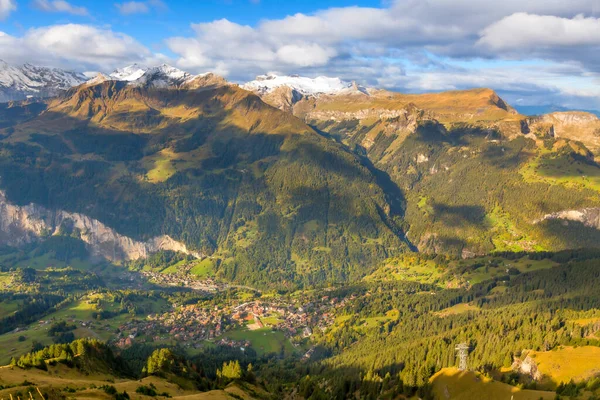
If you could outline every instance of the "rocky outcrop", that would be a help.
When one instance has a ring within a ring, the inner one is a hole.
[[[153,253],[163,250],[178,251],[201,259],[201,254],[188,250],[185,244],[178,242],[166,235],[155,237],[147,241],[138,241],[123,235],[121,235],[99,221],[81,214],[58,210],[50,210],[35,204],[20,206],[13,204],[8,201],[4,192],[0,192],[0,243],[15,247],[19,247],[37,241],[44,236],[56,234],[62,226],[67,226],[71,229],[79,230],[82,240],[87,244],[88,248],[93,256],[100,257],[116,262],[144,258]]]
[[[534,222],[538,223],[547,220],[563,220],[566,224],[569,221],[577,222],[581,223],[585,226],[597,229],[600,229],[600,208],[583,208],[585,209],[573,210],[564,210],[559,212],[548,214],[544,216],[539,220]]]
[[[553,137],[572,140],[582,142],[588,149],[597,154],[600,152],[600,120],[596,115],[585,112],[557,112],[537,117],[529,118],[527,122],[530,131],[538,136],[545,137]]]
[[[537,364],[532,357],[528,356],[523,360],[516,358],[514,361],[512,367],[513,370],[520,373],[524,375],[530,376],[533,380],[538,381],[542,380],[542,375],[538,368]]]

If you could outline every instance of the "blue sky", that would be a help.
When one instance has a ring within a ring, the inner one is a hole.
[[[107,24],[120,31],[135,37],[147,46],[159,45],[166,34],[173,35],[190,34],[190,22],[208,22],[224,18],[237,23],[247,25],[254,25],[262,19],[275,19],[298,13],[311,13],[317,10],[351,5],[355,6],[374,7],[380,6],[382,2],[375,0],[359,0],[350,2],[342,0],[327,0],[317,1],[313,0],[293,1],[259,0],[179,0],[173,1],[163,0],[164,7],[148,6],[149,12],[130,13],[124,18],[118,11],[116,4],[124,4],[128,1],[80,1],[74,0],[68,2],[75,7],[84,7],[89,11],[89,15],[75,15],[67,13],[45,12],[38,7],[34,1],[19,1],[17,10],[11,14],[10,21],[0,21],[0,29],[11,34],[18,34],[28,27],[40,27],[60,23],[78,23]]]
[[[409,92],[446,90],[485,86],[493,88],[514,105],[555,105],[571,108],[600,109],[600,3],[596,0],[505,0],[501,2],[489,0],[279,1],[271,0],[154,0],[120,1],[64,0],[0,0],[0,58],[15,65],[24,62],[86,71],[108,71],[135,62],[148,65],[166,62],[193,73],[212,71],[242,83],[264,73],[338,76],[367,85]]]

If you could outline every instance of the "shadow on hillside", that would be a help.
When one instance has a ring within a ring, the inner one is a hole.
[[[568,178],[572,177],[587,178],[600,178],[600,165],[591,160],[576,154],[565,154],[554,157],[540,157],[536,173],[542,176],[557,178]]]
[[[441,144],[446,143],[455,146],[464,145],[468,144],[464,137],[465,133],[461,130],[455,130],[447,131],[443,125],[436,121],[425,121],[418,126],[416,132],[416,137],[420,142],[432,144]]]
[[[487,145],[480,155],[480,158],[485,162],[495,167],[502,169],[517,169],[523,162],[527,161],[528,156],[519,152],[515,152],[513,149],[507,148],[501,144],[497,145]]]
[[[552,246],[559,249],[600,248],[600,229],[584,225],[583,222],[566,220],[545,220],[536,225],[542,230],[544,236],[548,238],[554,246]]]
[[[426,121],[419,126],[417,130],[418,137],[422,142],[429,143],[447,143],[453,146],[465,146],[470,144],[473,139],[480,138],[484,138],[489,140],[494,139],[498,139],[502,136],[495,130],[483,129],[478,127],[460,124],[454,125],[448,129],[443,125],[435,121]]]
[[[211,252],[221,245],[239,220],[275,223],[281,237],[294,236],[299,222],[322,218],[334,208],[338,215],[338,238],[358,230],[362,238],[385,235],[386,227],[380,222],[386,201],[371,184],[378,182],[389,197],[391,215],[403,214],[403,197],[386,176],[362,164],[359,158],[338,144],[299,126],[300,122],[264,103],[257,97],[227,87],[200,91],[151,91],[148,103],[172,107],[201,107],[207,117],[201,117],[150,135],[96,128],[79,119],[55,112],[47,112],[41,119],[27,125],[27,129],[39,128],[34,143],[24,143],[18,150],[0,141],[12,153],[9,162],[0,162],[0,173],[10,200],[18,204],[36,203],[51,208],[81,213],[97,220],[134,239],[143,239],[166,234],[204,252]],[[265,251],[266,245],[257,241],[255,246],[238,250],[247,254],[254,253],[258,265],[277,265],[280,269],[284,252],[289,257],[289,249]],[[153,166],[158,171],[155,161],[165,161],[168,169],[163,181],[146,179],[146,174]],[[355,259],[365,263],[375,262],[371,245],[356,248]],[[329,197],[337,203],[330,208],[321,194],[310,192],[320,186],[327,188]],[[281,126],[290,126],[291,133],[260,132]],[[174,162],[182,151],[199,150],[179,163]],[[347,255],[343,252],[333,252],[330,258],[341,264]],[[305,214],[300,218],[293,217],[295,207]],[[262,124],[263,108],[271,120]],[[143,120],[144,115],[132,114],[133,121]],[[173,153],[163,158],[159,152],[166,149]],[[153,159],[140,161],[142,156],[154,155]],[[237,127],[234,117],[239,119],[245,118]],[[150,112],[150,123],[157,116]],[[62,125],[70,128],[61,132]]]
[[[43,102],[35,102],[24,101],[22,102],[16,102],[0,103],[0,129],[9,128],[4,132],[9,134],[11,133],[10,128],[11,127],[36,117],[47,108],[47,104]]]
[[[433,218],[440,221],[448,227],[459,227],[467,225],[473,226],[476,225],[481,225],[486,214],[485,210],[482,206],[470,205],[449,205],[436,203],[432,205],[433,211]]]
[[[365,167],[375,176],[378,186],[381,187],[385,194],[390,206],[390,213],[393,215],[404,216],[406,205],[406,200],[403,192],[393,181],[388,173],[375,167],[373,163],[366,157],[362,157],[361,159]]]

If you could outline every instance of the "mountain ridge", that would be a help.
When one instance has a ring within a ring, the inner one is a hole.
[[[0,102],[17,101],[32,97],[43,98],[56,96],[65,90],[85,82],[87,79],[83,74],[54,68],[40,67],[29,64],[25,64],[21,66],[12,66],[1,60],[0,61]]]
[[[78,213],[99,221],[122,235],[142,242],[164,234],[185,244],[189,250],[213,256],[218,276],[258,286],[289,286],[321,281],[357,279],[386,257],[408,247],[400,225],[401,199],[383,190],[382,180],[362,158],[322,136],[296,117],[264,103],[257,95],[225,82],[213,75],[203,75],[173,87],[130,84],[126,81],[105,80],[78,86],[47,102],[48,107],[37,116],[3,130],[0,142],[0,183],[11,203],[21,206],[33,203],[51,210],[60,208],[70,213]]]
[[[490,88],[411,95],[371,89],[367,93],[353,89],[333,94],[301,94],[287,85],[256,94],[213,74],[191,75],[164,65],[134,81],[101,78],[67,90],[63,95],[46,101],[37,117],[13,118],[14,124],[2,130],[0,172],[5,171],[1,185],[15,204],[37,203],[52,209],[61,203],[67,211],[81,213],[98,220],[122,234],[141,240],[165,234],[183,242],[194,251],[216,255],[222,276],[252,284],[276,274],[287,285],[300,278],[305,284],[325,275],[330,279],[354,279],[370,271],[382,258],[409,249],[467,257],[512,248],[522,251],[566,249],[578,244],[593,245],[594,232],[579,236],[588,226],[569,225],[577,234],[568,233],[551,219],[534,225],[543,215],[592,207],[598,195],[595,183],[581,178],[582,186],[572,190],[569,179],[553,178],[557,165],[575,176],[581,170],[594,177],[598,169],[588,148],[565,127],[586,122],[593,129],[597,120],[576,114],[531,118],[519,114]],[[281,96],[286,104],[272,104],[270,95]],[[517,198],[539,199],[523,206]]]

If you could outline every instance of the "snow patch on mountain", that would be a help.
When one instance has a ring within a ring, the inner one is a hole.
[[[121,81],[133,81],[137,80],[143,76],[148,70],[148,68],[137,64],[133,64],[122,68],[117,69],[110,74],[110,77],[116,80]]]
[[[158,88],[178,87],[196,78],[206,75],[207,74],[194,75],[169,65],[165,64],[149,68],[135,64],[115,70],[110,75],[111,80],[126,81],[129,85],[140,86],[148,86]]]
[[[187,72],[178,69],[166,64],[164,64],[159,66],[150,68],[138,79],[132,82],[132,84],[139,85],[146,85],[158,88],[164,88],[182,85],[184,83],[191,79],[195,78],[195,76]]]
[[[258,76],[255,80],[242,85],[243,89],[263,94],[268,93],[280,87],[287,86],[303,95],[334,94],[352,93],[357,91],[368,94],[367,89],[352,82],[347,82],[335,77],[329,77],[321,76],[314,78],[303,77],[295,75],[287,76],[280,76],[271,74]]]
[[[40,67],[27,64],[20,66],[12,66],[0,60],[0,102],[4,102],[22,100],[31,97],[37,97],[42,98],[55,96],[63,91],[87,81],[85,75],[75,72],[54,68]]]

